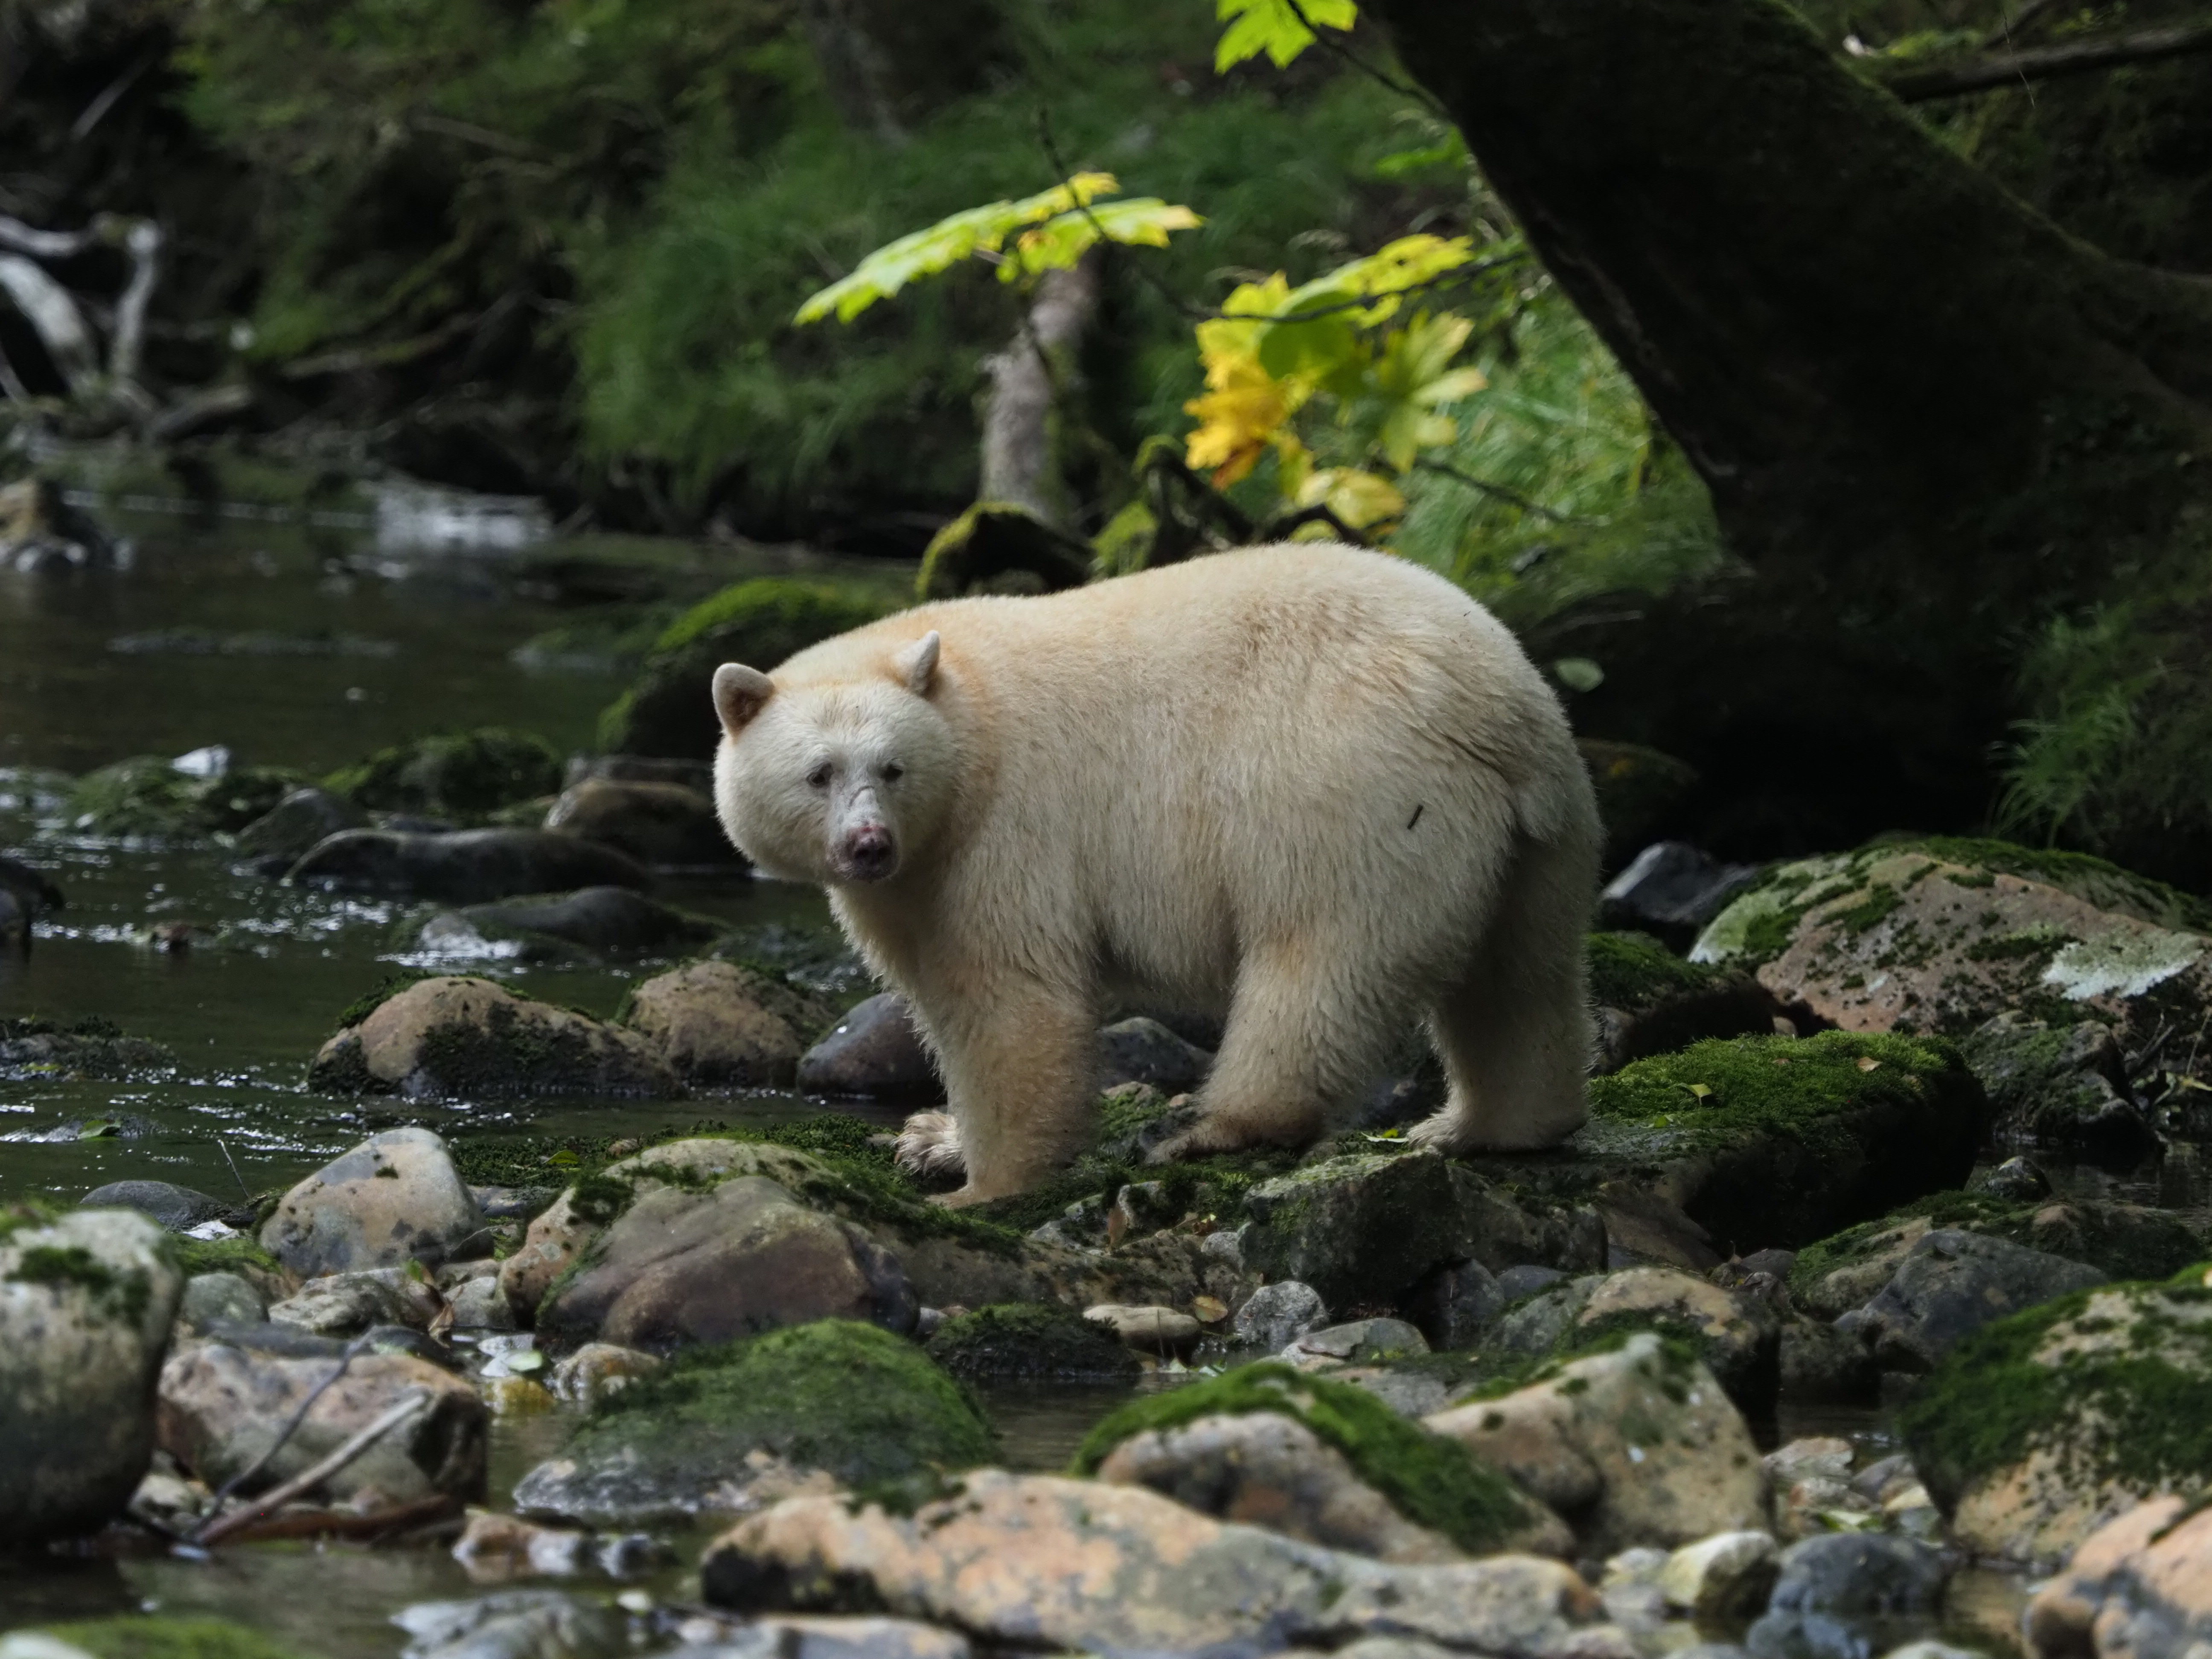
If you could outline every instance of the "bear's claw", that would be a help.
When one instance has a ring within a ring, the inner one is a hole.
[[[957,1123],[950,1112],[927,1111],[910,1115],[896,1136],[894,1161],[900,1169],[918,1177],[929,1178],[965,1176],[966,1160],[959,1142]]]

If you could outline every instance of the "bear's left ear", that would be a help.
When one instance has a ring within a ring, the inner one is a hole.
[[[939,658],[940,635],[933,629],[920,640],[902,649],[893,659],[894,670],[905,686],[916,696],[927,696],[933,683]]]
[[[726,662],[716,670],[712,684],[713,698],[718,715],[726,732],[735,736],[755,717],[775,690],[769,677],[747,665]]]

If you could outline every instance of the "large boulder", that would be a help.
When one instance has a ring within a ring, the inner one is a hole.
[[[331,1092],[400,1094],[410,1098],[476,1099],[572,1094],[672,1098],[684,1090],[647,1040],[626,1029],[525,996],[486,979],[441,975],[407,985],[355,1018],[325,1043],[310,1066],[309,1086]]]
[[[565,1346],[596,1340],[656,1352],[690,1344],[720,1342],[823,1319],[862,1320],[904,1334],[914,1328],[920,1306],[898,1258],[851,1223],[806,1206],[772,1179],[744,1175],[700,1191],[665,1187],[637,1199],[594,1243],[589,1254],[538,1306],[535,1323],[542,1339]]]
[[[746,864],[721,827],[710,794],[682,783],[590,779],[566,788],[548,811],[543,828],[611,847],[641,864],[659,868],[744,869]]]
[[[467,1381],[421,1358],[401,1353],[362,1352],[339,1370],[337,1343],[311,1355],[289,1355],[225,1339],[187,1345],[171,1358],[160,1376],[160,1443],[180,1465],[210,1486],[220,1486],[257,1464],[304,1404],[307,1414],[240,1490],[247,1497],[295,1477],[320,1462],[413,1393],[424,1395],[427,1404],[323,1484],[334,1500],[373,1493],[387,1504],[410,1504],[434,1495],[480,1501],[486,1486],[489,1440],[489,1411]]]
[[[766,672],[807,647],[874,620],[892,608],[870,595],[790,578],[768,577],[738,583],[702,601],[670,626],[657,641],[637,679],[599,718],[599,747],[632,756],[710,759],[721,737],[710,693],[714,670],[724,662],[738,661]]]
[[[1735,896],[1757,883],[1761,873],[1757,866],[1723,863],[1697,847],[1683,842],[1662,841],[1646,846],[1601,890],[1599,916],[1606,927],[1656,934],[1677,949],[1686,948]]]
[[[1747,1425],[1688,1345],[1646,1332],[1614,1339],[1601,1352],[1552,1364],[1518,1389],[1503,1383],[1425,1419],[1428,1427],[1468,1445],[1569,1521],[1588,1553],[1604,1557],[1631,1547],[1676,1547],[1719,1532],[1767,1526],[1766,1481]]]
[[[94,1529],[121,1513],[149,1465],[155,1446],[155,1388],[184,1282],[167,1235],[155,1221],[130,1211],[82,1211],[56,1216],[25,1206],[0,1209],[0,1546],[41,1546]]]
[[[489,828],[455,831],[349,830],[330,836],[304,854],[285,875],[289,882],[463,905],[601,885],[647,890],[653,879],[642,866],[610,847],[541,830]]]
[[[266,860],[279,869],[289,868],[317,843],[331,836],[350,830],[368,828],[368,814],[356,804],[320,787],[305,786],[287,792],[267,813],[240,829],[233,839],[235,848],[258,860]]]
[[[796,1075],[797,1086],[808,1093],[830,1097],[922,1103],[943,1100],[944,1088],[902,996],[884,992],[859,1002],[801,1058]]]
[[[2212,1511],[2180,1497],[2166,1497],[2131,1507],[2086,1538],[2061,1573],[2037,1588],[2025,1615],[2024,1628],[2030,1650],[2039,1659],[2184,1659],[2212,1639]]]
[[[858,1487],[880,1490],[927,1484],[932,1471],[969,1468],[992,1455],[993,1431],[969,1395],[909,1343],[872,1325],[827,1321],[769,1334],[737,1345],[685,1352],[660,1370],[605,1397],[560,1455],[530,1470],[515,1489],[514,1507],[527,1515],[612,1527],[656,1524],[705,1512],[738,1513],[787,1492]]]
[[[633,989],[623,1018],[628,1024],[653,1044],[677,1074],[695,1085],[714,1087],[787,1087],[794,1080],[807,1036],[827,1023],[834,1006],[752,969],[720,960],[696,962],[647,980]]]
[[[2112,1027],[2094,1019],[2055,1024],[2005,1010],[1959,1039],[1960,1048],[1990,1096],[1997,1139],[2008,1144],[2055,1146],[2082,1158],[2129,1169],[2155,1152],[2160,1139],[2130,1093],[2124,1057]]]
[[[487,727],[466,732],[431,736],[381,750],[362,762],[331,775],[324,783],[334,793],[367,809],[464,819],[479,818],[508,805],[555,794],[561,787],[563,768],[562,755],[541,737],[501,728]]]
[[[745,1612],[872,1606],[953,1626],[997,1647],[1119,1654],[1256,1654],[1292,1648],[1335,1650],[1370,1634],[1423,1638],[1462,1650],[1534,1659],[1571,1652],[1577,1630],[1599,1613],[1595,1595],[1564,1564],[1521,1555],[1435,1566],[1389,1565],[1199,1514],[1146,1488],[989,1470],[969,1475],[951,1494],[908,1514],[831,1497],[795,1497],[741,1522],[714,1543],[702,1563],[702,1591],[709,1603]]]
[[[261,1243],[290,1272],[302,1278],[368,1269],[403,1267],[412,1260],[434,1268],[460,1251],[489,1243],[474,1197],[454,1168],[444,1141],[432,1130],[410,1127],[380,1132],[298,1183],[285,1195],[262,1230]]]
[[[1561,1522],[1457,1441],[1429,1431],[1358,1388],[1265,1361],[1162,1395],[1141,1398],[1112,1414],[1091,1432],[1075,1458],[1074,1470],[1113,1483],[1145,1485],[1206,1514],[1253,1522],[1316,1544],[1401,1562],[1449,1560],[1511,1550],[1565,1556],[1574,1540]]]
[[[210,1220],[240,1220],[236,1206],[197,1190],[160,1181],[127,1179],[106,1183],[89,1192],[78,1201],[81,1208],[127,1208],[151,1217],[170,1232],[180,1232]]]
[[[1929,1492],[1950,1518],[1954,1541],[1973,1553],[2027,1565],[2054,1565],[2121,1511],[2154,1496],[2196,1493],[2212,1460],[2212,1289],[2196,1269],[2177,1282],[2120,1284],[2076,1291],[1987,1326],[1957,1345],[1904,1405],[1899,1428]]]
[[[2092,1267],[1996,1238],[1953,1230],[1932,1230],[1911,1246],[1890,1280],[1853,1319],[1884,1370],[1927,1373],[1966,1336],[1998,1318],[2042,1304],[2060,1296],[2105,1282],[2106,1275]]]

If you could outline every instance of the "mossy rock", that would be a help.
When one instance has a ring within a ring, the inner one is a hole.
[[[926,1344],[928,1355],[953,1376],[972,1382],[1043,1380],[1109,1382],[1133,1379],[1142,1369],[1136,1354],[1097,1327],[1065,1309],[1030,1304],[1010,1304],[988,1307],[946,1320]]]
[[[285,769],[258,767],[238,769],[217,778],[196,778],[177,771],[166,758],[138,756],[85,775],[71,789],[66,809],[71,826],[79,831],[105,836],[186,840],[236,832],[270,811],[289,792],[309,781],[305,775]]]
[[[1940,1228],[1990,1236],[2089,1265],[2117,1279],[2165,1279],[2205,1255],[2205,1245],[2197,1234],[2172,1213],[2142,1206],[2082,1200],[2011,1200],[1984,1194],[1954,1191],[1932,1194],[1802,1248],[1791,1269],[1789,1285],[1796,1304],[1815,1318],[1832,1319],[1872,1297],[1921,1233]]]
[[[660,635],[635,682],[600,715],[597,740],[605,752],[702,759],[712,757],[721,735],[710,695],[713,673],[724,662],[738,661],[767,672],[805,647],[878,619],[890,608],[873,597],[829,585],[787,578],[758,578],[727,587],[689,610]]]
[[[301,1650],[277,1642],[253,1630],[223,1620],[198,1617],[129,1616],[35,1626],[36,1633],[51,1638],[96,1659],[306,1659]]]
[[[0,1021],[0,1075],[49,1079],[66,1075],[123,1081],[173,1072],[177,1064],[174,1053],[159,1043],[125,1035],[115,1023],[100,1016],[88,1016],[64,1023],[33,1016]]]
[[[1680,1048],[1704,1038],[1769,1033],[1780,1005],[1759,982],[1737,970],[1685,961],[1652,935],[1636,932],[1591,933],[1587,944],[1590,997],[1600,1011],[1601,1070],[1613,1069],[1629,1061]]]
[[[1637,1014],[1674,997],[1703,993],[1730,981],[1728,973],[1710,965],[1690,963],[1675,955],[1654,936],[1638,932],[1595,932],[1589,935],[1586,951],[1591,1000],[1599,1005]]]
[[[562,785],[564,762],[559,751],[539,736],[498,727],[484,727],[465,732],[434,735],[380,750],[362,762],[332,773],[323,787],[366,809],[446,817],[468,822],[488,821],[504,807],[556,794]]]
[[[1038,593],[1078,586],[1090,579],[1094,561],[1092,548],[1084,541],[1052,526],[1026,508],[1008,501],[978,501],[942,528],[928,544],[917,577],[916,593],[923,600],[950,599],[974,592]]]
[[[1510,1480],[1463,1445],[1427,1431],[1358,1387],[1306,1375],[1279,1362],[1261,1361],[1181,1389],[1135,1400],[1101,1421],[1079,1447],[1071,1472],[1092,1476],[1116,1446],[1139,1433],[1174,1429],[1211,1416],[1264,1412],[1293,1419],[1344,1455],[1365,1483],[1381,1493],[1403,1517],[1439,1534],[1472,1555],[1493,1552],[1532,1525],[1533,1508]]]
[[[1800,1246],[1922,1194],[1963,1183],[1982,1137],[1988,1106],[1979,1085],[1948,1042],[1891,1035],[1828,1031],[1804,1040],[1772,1036],[1710,1039],[1675,1054],[1641,1060],[1589,1085],[1591,1119],[1577,1142],[1604,1163],[1655,1170],[1659,1194],[1680,1206],[1725,1250]]]
[[[715,1505],[704,1496],[739,1487],[759,1474],[757,1453],[795,1470],[823,1472],[852,1490],[891,1499],[927,1496],[939,1476],[988,1461],[997,1450],[993,1431],[976,1401],[913,1344],[873,1326],[849,1321],[820,1321],[731,1344],[681,1352],[659,1370],[604,1399],[556,1462],[532,1473],[516,1491],[518,1508],[586,1519],[678,1512]]]
[[[228,1238],[204,1240],[180,1236],[173,1240],[181,1270],[186,1277],[210,1273],[233,1273],[260,1283],[261,1276],[274,1275],[282,1278],[286,1272],[282,1264],[250,1234],[241,1233]]]

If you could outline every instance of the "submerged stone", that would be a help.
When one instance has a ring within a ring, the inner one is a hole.
[[[645,867],[611,848],[552,832],[528,829],[489,828],[464,830],[351,830],[335,834],[315,844],[285,874],[289,882],[464,905],[605,885],[644,890],[653,884]]]

